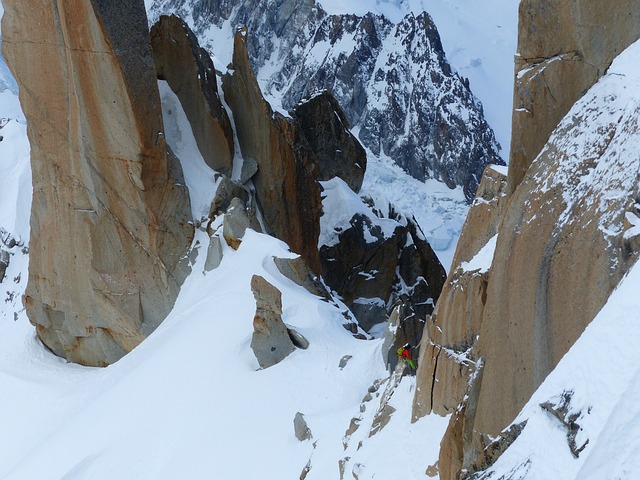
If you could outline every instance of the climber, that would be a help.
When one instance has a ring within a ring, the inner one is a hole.
[[[408,343],[398,349],[397,352],[398,356],[404,360],[413,370],[416,370],[416,364],[412,357],[410,353],[411,345]]]

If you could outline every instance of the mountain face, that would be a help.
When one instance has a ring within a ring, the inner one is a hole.
[[[24,301],[29,317],[43,342],[57,354],[77,363],[92,365],[111,364],[140,343],[170,312],[186,272],[183,257],[193,238],[189,200],[178,161],[168,154],[162,135],[162,117],[144,8],[136,2],[121,8],[97,0],[93,2],[68,2],[58,7],[35,3],[4,1],[3,53],[19,84],[22,107],[28,122],[33,180],[29,275]]]
[[[462,185],[468,200],[472,199],[485,166],[490,163],[503,164],[493,133],[484,119],[481,105],[469,89],[468,82],[452,71],[445,58],[437,30],[428,14],[408,15],[396,25],[381,15],[328,15],[319,4],[306,0],[290,0],[276,3],[264,0],[246,2],[218,1],[157,0],[151,4],[150,16],[153,20],[161,14],[176,13],[188,22],[209,51],[220,52],[222,46],[215,40],[239,25],[248,25],[248,52],[262,87],[268,97],[280,99],[283,108],[288,110],[303,98],[318,91],[329,90],[337,99],[362,143],[375,154],[388,156],[414,177],[422,180],[433,178],[444,182],[451,188]]]
[[[537,46],[541,52],[555,49],[555,36],[570,32],[587,46],[597,45],[601,66],[593,71],[595,63],[579,66],[580,56],[565,66],[561,57],[524,68],[517,76],[516,98],[541,101],[550,114],[522,111],[516,102],[513,145],[523,145],[534,138],[543,139],[551,127],[553,131],[531,163],[510,163],[508,180],[487,172],[465,224],[456,255],[439,304],[426,328],[421,354],[424,359],[419,370],[414,412],[417,417],[432,412],[453,414],[441,446],[440,478],[455,479],[462,470],[468,473],[485,469],[521,434],[524,423],[510,424],[524,405],[577,340],[639,257],[637,238],[639,180],[637,154],[637,73],[630,67],[633,56],[609,66],[618,51],[640,32],[618,29],[617,17],[633,16],[640,6],[627,4],[609,15],[599,16],[604,26],[595,29],[581,22],[600,8],[599,2],[580,2],[581,16],[574,11],[572,2],[557,2],[552,10],[537,2],[522,2],[520,10],[520,45],[522,54]],[[557,126],[549,124],[565,107],[541,100],[547,96],[555,100],[573,98],[571,108]],[[568,401],[550,400],[549,408],[561,417],[569,410]],[[576,84],[589,87],[609,68],[609,73],[577,101]],[[541,24],[550,29],[547,37],[536,28]],[[523,130],[522,118],[526,117],[529,127]],[[565,80],[575,74],[576,82]]]

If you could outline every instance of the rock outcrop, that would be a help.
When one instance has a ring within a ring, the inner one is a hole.
[[[216,72],[209,54],[200,47],[194,34],[183,20],[175,16],[162,16],[151,30],[151,41],[158,78],[167,81],[173,92],[177,95],[189,121],[199,149],[206,163],[213,169],[227,175],[231,173],[234,153],[233,132],[230,121],[218,95]]]
[[[320,271],[320,260],[317,247],[322,209],[318,180],[339,176],[349,182],[355,190],[361,186],[366,166],[366,156],[363,148],[350,132],[344,114],[335,100],[327,93],[307,99],[296,106],[288,118],[274,111],[262,95],[250,62],[247,47],[247,28],[241,28],[235,34],[233,62],[229,71],[223,77],[223,88],[226,99],[232,111],[241,152],[246,161],[256,161],[257,171],[252,177],[255,188],[255,196],[267,232],[285,241],[295,252],[300,254],[315,273]]]
[[[251,342],[251,347],[261,368],[268,368],[280,362],[296,349],[295,343],[299,343],[298,339],[292,335],[282,320],[282,307],[281,292],[261,276],[253,275],[251,282],[251,286],[256,302],[256,311],[253,322],[254,330]],[[303,348],[309,347],[307,342]]]
[[[462,186],[468,199],[472,200],[483,170],[488,163],[503,163],[492,130],[485,121],[481,105],[471,92],[467,81],[452,70],[446,60],[436,27],[428,14],[408,15],[396,24],[381,15],[328,15],[314,0],[285,0],[275,5],[266,0],[235,1],[181,0],[155,0],[150,9],[152,17],[173,12],[190,21],[194,31],[202,37],[214,27],[224,32],[246,23],[252,35],[248,40],[248,52],[265,92],[276,98],[282,98],[283,107],[290,110],[302,99],[319,91],[329,90],[343,107],[347,118],[358,131],[358,139],[375,154],[386,154],[417,179],[435,178],[444,182],[450,187]],[[219,51],[220,45],[204,44],[211,51]]]
[[[317,180],[324,181],[337,177],[342,178],[354,192],[359,192],[363,181],[366,168],[366,153],[364,149],[349,130],[350,125],[342,109],[335,98],[329,92],[325,91],[296,105],[291,112],[316,157]]]
[[[637,58],[630,54],[614,62],[606,75],[568,111],[510,196],[499,195],[493,202],[479,196],[470,212],[447,285],[434,314],[434,328],[427,328],[430,344],[424,343],[414,407],[415,414],[455,412],[443,441],[439,465],[442,479],[457,479],[461,468],[469,472],[484,468],[507,447],[504,440],[492,441],[511,423],[532,394],[580,336],[640,254],[635,227],[640,194],[639,163],[637,156],[638,142],[638,81],[633,65]],[[600,29],[575,21],[571,28],[603,32],[605,45],[614,23]],[[442,352],[448,349],[453,354],[443,362]],[[490,262],[480,261],[490,253]],[[594,12],[600,6],[591,1]],[[474,268],[479,262],[485,269]],[[549,21],[549,16],[535,22]]]
[[[5,0],[3,24],[3,52],[19,84],[21,105],[28,120],[34,193],[31,220],[29,279],[24,301],[28,315],[42,341],[56,354],[86,365],[109,365],[140,343],[162,321],[172,307],[185,274],[180,263],[193,235],[188,193],[182,185],[180,163],[168,153],[162,136],[163,126],[144,3],[140,1],[123,2],[93,1],[42,2]]]
[[[395,212],[391,205],[385,213],[368,199],[369,205],[356,195],[339,179],[323,183],[326,209],[353,208],[359,210],[352,216],[343,216],[347,212],[332,213],[338,223],[333,223],[328,219],[323,221],[320,253],[323,277],[328,287],[338,294],[354,313],[363,329],[368,330],[375,325],[388,320],[389,314],[396,303],[402,304],[401,323],[412,316],[424,323],[425,317],[433,311],[433,307],[442,289],[446,275],[442,266],[414,220]]]
[[[239,144],[243,156],[256,160],[259,169],[253,179],[256,190],[256,199],[262,213],[267,232],[283,240],[296,252],[302,255],[315,271],[319,271],[319,260],[317,245],[321,208],[320,191],[316,179],[315,164],[312,160],[309,148],[304,144],[299,131],[292,120],[274,112],[264,99],[254,75],[247,52],[247,29],[241,29],[235,34],[232,70],[223,77],[223,88],[226,99],[233,112]]]
[[[614,58],[633,42],[640,37],[640,0],[624,0],[616,3],[614,8],[609,3],[592,0],[584,1],[557,0],[552,2],[541,0],[522,0],[519,6],[519,27],[511,150],[509,169],[509,195],[513,192],[524,176],[532,162],[540,152],[554,129],[576,101],[604,74]]]

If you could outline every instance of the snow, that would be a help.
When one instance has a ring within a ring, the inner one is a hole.
[[[370,196],[379,207],[392,203],[397,210],[410,217],[415,217],[423,232],[447,272],[450,268],[461,231],[469,208],[461,188],[452,190],[442,183],[434,180],[420,181],[407,174],[389,158],[383,156],[377,157],[368,151],[367,170],[360,194]]]
[[[491,267],[497,243],[498,234],[496,234],[489,240],[469,262],[462,262],[461,267],[464,271],[471,272],[486,273]]]
[[[215,192],[219,180],[216,176],[216,172],[207,166],[199,150],[186,114],[178,98],[173,92],[166,81],[157,81],[161,98],[166,140],[174,153],[180,158],[184,176],[189,189],[193,219],[197,221],[208,217],[212,199],[212,192]]]
[[[320,182],[323,189],[322,195],[323,213],[320,219],[320,234],[318,242],[318,248],[325,246],[331,246],[339,243],[339,234],[351,226],[350,221],[354,215],[360,214],[371,219],[374,226],[380,227],[382,235],[386,238],[390,238],[399,224],[394,220],[386,218],[378,218],[369,206],[363,202],[359,195],[352,191],[343,179],[335,177],[328,181]],[[378,240],[365,228],[365,242],[374,243]]]
[[[193,247],[196,253],[192,273],[184,284],[172,313],[146,341],[119,362],[105,369],[82,367],[53,356],[38,340],[21,304],[29,268],[27,250],[20,244],[10,249],[11,258],[2,290],[7,293],[0,305],[0,420],[0,478],[12,480],[41,478],[67,480],[211,478],[297,478],[311,457],[309,480],[338,478],[338,460],[345,456],[342,439],[352,417],[359,416],[362,399],[376,379],[382,392],[389,382],[381,351],[383,340],[357,340],[343,326],[342,310],[315,297],[280,274],[272,258],[294,256],[283,242],[248,230],[238,251],[224,245],[224,256],[219,268],[203,274],[209,236],[197,229]],[[369,440],[369,425],[362,426],[362,447],[350,453],[363,480],[398,475],[414,479],[437,460],[438,446],[448,420],[433,415],[411,424],[411,399],[415,386],[415,377],[402,378],[391,400],[396,412],[387,426]],[[25,123],[15,94],[5,90],[0,98],[0,117],[14,117],[0,131],[0,225],[25,243],[29,237],[28,215],[31,196],[29,152]],[[283,320],[312,342],[308,350],[297,350],[278,365],[261,371],[250,347],[255,302],[249,286],[252,275],[260,274],[283,292]],[[207,210],[215,190],[214,173],[203,164],[184,114],[171,91],[161,82],[166,140],[181,157],[196,220]],[[313,441],[298,443],[293,434],[293,419],[297,411],[303,412],[313,434]],[[372,414],[381,398],[378,391],[369,403]],[[342,370],[337,366],[344,354],[353,356]],[[353,193],[349,200],[366,207]],[[332,187],[339,191],[347,187],[343,184]],[[392,453],[394,462],[384,460]],[[220,217],[212,226],[221,226]]]

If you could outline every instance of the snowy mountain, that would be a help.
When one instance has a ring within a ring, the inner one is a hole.
[[[237,4],[231,1],[218,3],[166,0],[150,3],[150,18],[152,22],[161,14],[176,13],[189,22],[206,49],[218,55],[218,68],[224,71],[230,54],[223,51],[236,27],[245,23],[249,30],[249,52],[262,87],[272,104],[287,110],[307,95],[327,89],[335,95],[362,143],[376,156],[383,155],[391,158],[407,172],[419,180],[438,179],[452,188],[462,186],[468,201],[473,197],[483,170],[488,163],[502,163],[493,132],[484,118],[482,106],[469,89],[468,82],[453,71],[446,60],[437,29],[428,13],[408,13],[396,23],[377,13],[329,15],[320,4],[293,0],[274,7],[271,1],[259,1]]]

